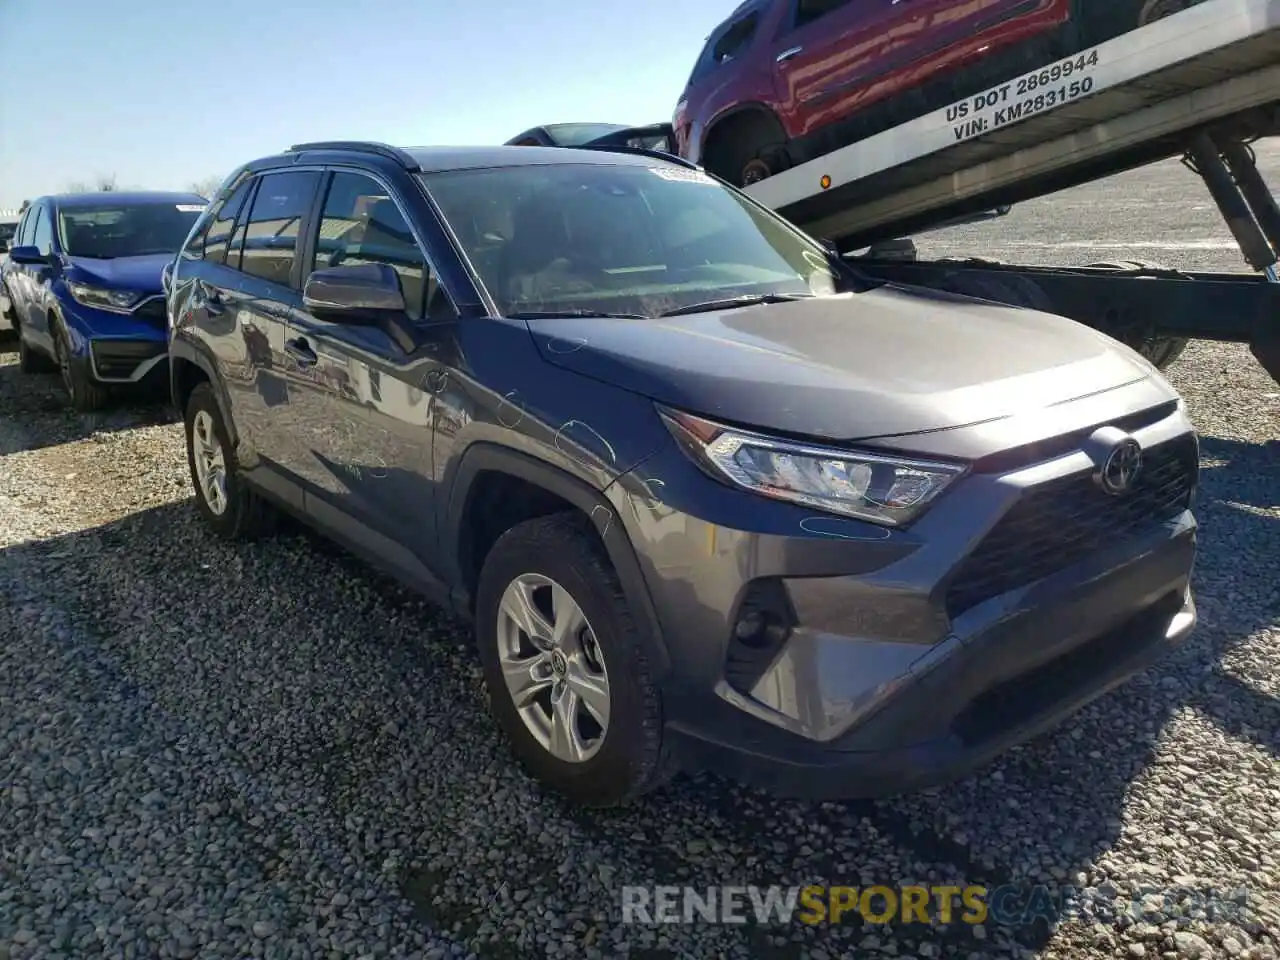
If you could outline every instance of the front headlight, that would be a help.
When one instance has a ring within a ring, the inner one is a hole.
[[[132,291],[110,290],[79,283],[67,283],[69,291],[77,302],[87,307],[119,313],[129,313],[142,296]]]
[[[758,494],[897,528],[918,517],[951,483],[964,473],[965,467],[955,464],[919,461],[883,455],[800,444],[727,427],[679,411],[660,409],[660,415],[681,446],[712,476]]]

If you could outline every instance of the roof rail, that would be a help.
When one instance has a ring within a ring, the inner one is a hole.
[[[307,151],[344,151],[370,153],[394,160],[409,170],[415,172],[419,170],[418,162],[409,152],[387,144],[371,141],[319,141],[292,145],[286,152],[295,153]]]

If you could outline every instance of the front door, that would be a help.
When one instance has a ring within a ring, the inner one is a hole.
[[[431,581],[435,539],[435,487],[432,469],[433,404],[429,384],[440,363],[429,348],[408,350],[379,327],[325,321],[301,309],[294,311],[289,324],[286,361],[297,373],[290,381],[289,418],[308,447],[291,466],[308,481],[307,511],[340,536],[388,560],[414,579]],[[346,264],[385,262],[398,272],[409,318],[423,330],[428,326],[428,312],[446,304],[419,240],[411,230],[389,187],[362,172],[336,171],[328,186],[307,271]]]

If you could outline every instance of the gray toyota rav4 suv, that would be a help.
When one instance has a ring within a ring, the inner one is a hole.
[[[870,282],[770,211],[688,163],[638,151],[528,147],[399,149],[367,142],[308,143],[243,166],[228,179],[177,257],[169,282],[172,394],[185,419],[196,505],[212,528],[228,538],[265,535],[284,509],[472,621],[493,713],[527,770],[580,804],[624,803],[678,771],[713,768],[788,794],[861,797],[944,782],[1047,728],[1145,666],[1192,631],[1197,441],[1179,397],[1153,367],[1121,344],[1066,319],[953,295]]]

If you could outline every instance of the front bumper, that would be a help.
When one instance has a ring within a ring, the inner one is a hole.
[[[639,558],[644,584],[656,610],[670,667],[663,681],[667,726],[688,768],[712,768],[785,794],[824,797],[874,796],[943,783],[1052,727],[1187,639],[1197,618],[1189,585],[1196,551],[1196,523],[1189,509],[1179,506],[1145,522],[1108,521],[1087,549],[1057,545],[1054,530],[1035,529],[1003,587],[964,576],[1018,506],[1079,476],[1089,460],[1082,451],[1009,471],[967,476],[909,531],[890,531],[763,500],[716,484],[669,448],[614,485],[609,492]],[[1180,410],[1134,433],[1152,454],[1176,452],[1188,490],[1194,489],[1196,445]],[[773,625],[742,642],[743,622]],[[697,516],[672,504],[698,504]]]
[[[123,386],[136,385],[148,387],[167,384],[167,365],[168,337],[162,297],[150,296],[131,315],[120,315],[69,302],[61,304],[71,345],[72,362],[79,374],[97,383]]]
[[[87,365],[93,380],[106,384],[129,384],[150,385],[167,381],[168,369],[165,363],[168,355],[167,342],[148,339],[95,339],[88,342]]]

